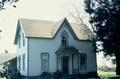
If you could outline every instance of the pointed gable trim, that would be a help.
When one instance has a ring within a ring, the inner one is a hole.
[[[17,42],[20,30],[20,28],[25,35],[26,35],[23,28],[22,27],[22,22],[21,24],[20,20],[18,20],[16,31],[15,36],[14,44],[17,44]]]
[[[73,24],[69,23],[67,19],[65,18],[60,21],[58,22],[53,21],[39,20],[23,19],[19,19],[18,22],[16,30],[15,41],[14,39],[14,44],[17,44],[17,41],[20,28],[25,35],[25,37],[36,38],[47,39],[51,39],[55,38],[55,37],[59,31],[62,27],[67,27],[68,29],[76,40],[85,41],[92,41],[90,37],[86,37],[83,32],[83,35],[77,31],[76,32],[75,27],[79,27],[81,26],[76,25],[78,26],[74,26],[74,28],[73,29]],[[88,33],[84,33],[89,35],[93,33],[90,32]],[[90,31],[87,27],[85,27],[89,30],[87,31]],[[45,26],[44,28],[42,27]],[[65,24],[67,25],[64,25]]]
[[[20,23],[18,19],[18,21],[16,30],[15,37],[14,44],[17,44],[17,40],[19,35],[20,27]]]
[[[79,40],[72,28],[70,24],[66,18],[64,18],[60,25],[59,26],[59,27],[54,36],[52,37],[55,38],[55,37],[59,31],[62,27],[67,27],[73,36],[76,40]],[[64,23],[66,25],[67,23],[67,26],[64,26]]]

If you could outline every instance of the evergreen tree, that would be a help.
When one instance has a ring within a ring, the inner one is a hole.
[[[116,74],[119,75],[120,75],[120,0],[85,0],[85,10],[88,14],[89,12],[90,18],[90,20],[89,21],[93,29],[94,33],[96,33],[97,40],[101,40],[103,42],[104,50],[106,55],[108,54],[112,55],[110,54],[114,54],[116,58]]]

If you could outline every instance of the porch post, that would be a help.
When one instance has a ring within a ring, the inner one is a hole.
[[[73,58],[74,54],[72,54],[72,75],[73,73]]]
[[[77,54],[78,64],[78,74],[79,72],[79,54]]]
[[[58,69],[58,54],[57,56],[57,71]]]

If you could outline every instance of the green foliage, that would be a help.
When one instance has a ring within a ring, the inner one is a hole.
[[[57,70],[58,71],[54,72],[54,79],[61,79],[63,77],[63,73],[61,71]]]
[[[40,75],[41,79],[52,79],[52,74],[48,72],[44,72]]]
[[[120,77],[120,76],[116,75],[115,76],[115,72],[107,72],[99,71],[98,74],[101,79],[119,79]]]
[[[85,0],[85,11],[89,13],[90,15],[90,21],[91,25],[93,25],[96,35],[97,33],[98,40],[100,40],[104,42],[104,45],[103,43],[105,50],[109,51],[106,53],[109,54],[115,53],[116,49],[119,50],[120,46],[120,35],[119,37],[120,30],[120,26],[119,28],[120,24],[120,0]]]
[[[104,50],[106,54],[114,54],[116,57],[116,62],[117,66],[116,64],[117,68],[116,70],[117,74],[119,74],[120,75],[120,49],[119,51],[120,47],[120,34],[119,36],[120,32],[120,0],[85,0],[85,10],[88,14],[89,12],[90,17],[90,21],[89,21],[93,29],[96,34],[97,40],[99,40],[103,42],[103,44]]]

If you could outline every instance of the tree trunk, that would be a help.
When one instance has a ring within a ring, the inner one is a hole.
[[[116,54],[118,55],[114,55],[116,56],[116,75],[120,75],[120,55]],[[118,52],[117,51],[117,53],[118,53]]]

